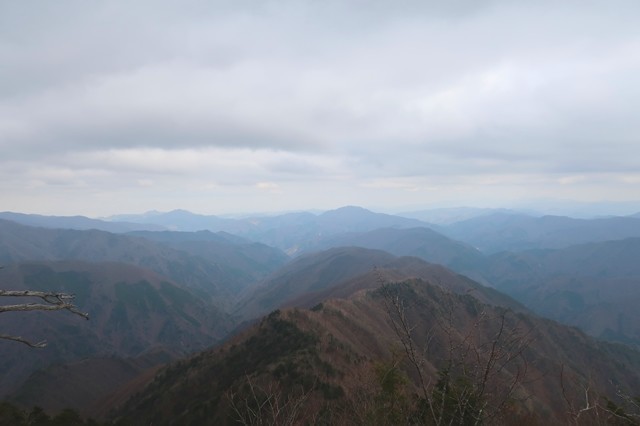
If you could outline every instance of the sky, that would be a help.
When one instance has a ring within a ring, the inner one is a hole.
[[[102,216],[179,208],[207,214],[323,209],[354,205],[387,210],[450,206],[509,207],[532,200],[640,203],[640,3],[636,1],[403,0],[123,1],[0,1],[0,210],[42,214]]]

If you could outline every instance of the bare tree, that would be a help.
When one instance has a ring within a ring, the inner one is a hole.
[[[313,390],[313,385],[309,390],[299,389],[295,392],[286,392],[274,381],[269,381],[264,387],[257,384],[256,380],[247,375],[244,384],[244,390],[240,392],[228,391],[227,397],[237,423],[247,426],[258,426],[293,425],[303,423],[302,419],[306,414],[303,409]]]
[[[0,290],[0,297],[29,297],[41,299],[36,303],[23,303],[4,305],[0,305],[0,313],[26,311],[54,311],[65,310],[89,320],[89,314],[79,311],[73,301],[75,296],[67,293],[50,292],[46,292],[27,290]],[[34,343],[19,336],[0,334],[0,339],[10,340],[22,343],[34,348],[42,348],[46,346],[46,340]]]
[[[409,321],[410,306],[395,286],[386,283],[381,274],[377,273],[383,296],[383,302],[392,327],[404,350],[406,358],[417,377],[419,393],[427,409],[424,413],[431,423],[438,425],[451,424],[479,424],[487,422],[498,423],[498,418],[515,395],[527,372],[527,363],[524,352],[533,340],[532,330],[522,324],[505,309],[491,309],[482,305],[473,322],[462,329],[456,325],[453,300],[448,310],[443,305],[443,312],[435,316],[436,324],[423,336],[416,336],[416,325]],[[438,360],[444,365],[440,368],[438,381],[426,368],[435,361],[430,354],[430,345],[437,334],[445,339],[445,359]],[[492,330],[487,341],[479,340],[481,328]],[[418,341],[424,341],[424,347],[419,347]]]
[[[634,397],[618,388],[615,395],[615,402],[597,391],[591,377],[583,379],[566,374],[562,364],[560,372],[560,384],[564,400],[568,409],[567,414],[567,423],[574,425],[616,425],[635,426],[640,425],[640,396]],[[577,388],[577,393],[574,389],[574,399],[569,396],[568,387]]]

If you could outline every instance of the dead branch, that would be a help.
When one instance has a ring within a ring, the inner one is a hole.
[[[302,409],[313,392],[315,385],[306,390],[302,389],[299,393],[285,395],[278,383],[272,381],[263,386],[256,383],[254,378],[246,375],[244,382],[249,390],[235,392],[229,391],[226,395],[237,423],[248,426],[259,425],[294,425],[302,422]]]
[[[438,425],[467,421],[471,424],[493,423],[503,414],[504,410],[523,381],[528,369],[528,364],[524,353],[534,339],[534,330],[524,326],[509,310],[496,308],[498,312],[493,316],[486,307],[480,310],[468,327],[457,325],[454,300],[458,297],[450,292],[441,313],[434,316],[436,325],[445,336],[445,349],[448,353],[444,360],[443,377],[435,388],[424,370],[428,355],[419,351],[416,345],[416,327],[409,319],[410,308],[392,286],[387,283],[381,273],[374,268],[383,296],[382,302],[390,321],[391,326],[402,346],[409,364],[416,370],[419,387],[432,423]],[[494,334],[485,341],[478,341],[483,329],[495,329]],[[502,386],[508,377],[508,386]]]
[[[79,311],[73,302],[75,296],[71,294],[52,292],[45,292],[29,290],[0,290],[0,297],[35,297],[41,299],[41,303],[28,303],[5,305],[0,305],[0,313],[8,312],[45,311],[52,311],[65,310],[89,320],[89,314]],[[42,348],[46,346],[46,341],[42,341],[37,343],[33,343],[19,336],[0,334],[0,339],[15,341],[22,343],[34,348]]]
[[[14,336],[2,334],[0,334],[0,339],[10,340],[26,344],[27,345],[34,348],[42,348],[46,346],[46,341],[42,341],[37,343],[33,343],[19,336]]]

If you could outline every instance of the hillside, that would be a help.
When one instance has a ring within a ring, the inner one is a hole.
[[[160,367],[176,358],[175,354],[169,353],[161,349],[156,349],[134,358],[129,357],[103,356],[95,357],[59,364],[54,364],[35,372],[13,392],[6,399],[17,406],[30,407],[37,406],[50,413],[56,413],[68,408],[71,408],[86,416],[102,416],[106,414],[103,410],[102,401],[107,400],[110,395],[142,377],[154,374]]]
[[[443,266],[429,263],[415,257],[399,257],[384,265],[352,278],[344,280],[318,291],[311,291],[288,299],[279,307],[300,307],[309,309],[328,299],[340,298],[345,299],[362,290],[370,290],[378,288],[381,282],[398,282],[414,279],[418,279],[441,288],[445,291],[460,294],[469,294],[482,303],[511,309],[517,312],[529,312],[525,307],[507,295],[489,287],[480,284]]]
[[[332,249],[299,257],[289,263],[256,286],[241,298],[236,308],[236,313],[241,318],[246,319],[258,317],[278,307],[288,300],[307,293],[319,291],[335,285],[343,281],[373,270],[377,266],[385,265],[394,260],[395,256],[379,250],[373,250],[353,247]]]
[[[257,324],[221,347],[172,364],[161,371],[113,414],[123,424],[230,424],[239,420],[259,419],[263,421],[281,423],[291,418],[295,423],[318,422],[326,424],[395,424],[427,422],[434,417],[480,419],[489,424],[567,424],[584,402],[585,389],[592,401],[620,391],[638,390],[640,383],[640,354],[623,347],[598,342],[573,329],[545,320],[482,304],[469,295],[455,295],[418,279],[378,289],[358,292],[347,299],[328,300],[310,310],[291,309],[272,313]],[[420,352],[405,352],[402,343],[403,333],[394,331],[402,318],[410,328],[413,347]],[[393,310],[395,299],[402,310]],[[598,410],[583,415],[583,421]],[[464,407],[466,414],[456,407]]]
[[[372,249],[383,250],[397,256],[415,256],[432,263],[441,264],[461,272],[474,270],[484,263],[485,258],[481,252],[465,243],[453,240],[429,228],[421,227],[404,229],[388,228],[382,228],[360,233],[345,233],[330,237],[319,243],[317,249],[326,249],[332,247],[343,247],[352,246]]]
[[[557,250],[534,250],[515,253],[500,253],[489,258],[490,267],[486,272],[486,278],[500,290],[516,298],[541,315],[552,318],[567,324],[577,326],[593,336],[640,346],[640,300],[640,237],[622,240],[583,244]]]
[[[357,247],[338,247],[298,257],[276,272],[243,296],[237,306],[236,314],[245,319],[256,317],[282,306],[310,306],[321,301],[326,297],[338,295],[342,297],[348,296],[357,290],[374,288],[379,285],[380,276],[394,280],[402,280],[410,278],[420,278],[445,287],[450,291],[461,293],[473,292],[482,302],[519,309],[524,309],[519,304],[510,298],[492,289],[481,285],[440,265],[432,264],[415,257],[398,257],[384,251]]]
[[[156,232],[141,231],[127,234],[151,240],[201,259],[211,264],[219,264],[227,273],[234,278],[235,284],[233,288],[235,293],[240,293],[279,268],[290,260],[288,256],[279,249],[260,243],[253,242],[224,232],[213,233],[209,231],[189,232],[174,232],[170,231]]]
[[[451,238],[466,242],[488,254],[504,251],[518,251],[541,248],[561,248],[573,245],[591,242],[597,242],[635,237],[640,237],[640,219],[631,217],[614,217],[594,219],[577,219],[560,216],[551,216],[535,217],[524,215],[498,213],[474,218],[438,228],[438,230]]]
[[[5,265],[14,262],[38,260],[80,260],[96,262],[109,261],[122,262],[150,269],[200,293],[204,297],[208,297],[221,308],[227,309],[241,291],[260,277],[281,264],[285,258],[278,250],[243,243],[227,250],[207,251],[207,247],[197,253],[203,257],[142,237],[117,234],[94,230],[83,231],[29,227],[8,221],[0,220],[0,263]],[[230,241],[220,244],[227,249],[234,243]],[[224,258],[215,258],[218,253],[226,253]],[[241,260],[240,264],[235,264],[233,260]],[[233,251],[235,258],[230,255]]]
[[[17,387],[34,371],[55,364],[97,357],[138,357],[159,346],[171,356],[180,356],[212,345],[227,334],[230,325],[225,314],[188,290],[151,271],[123,263],[88,263],[76,261],[72,262],[32,262],[12,264],[0,269],[0,288],[19,290],[24,289],[65,292],[76,295],[75,302],[79,309],[90,314],[88,321],[66,312],[13,312],[3,314],[2,331],[21,336],[35,342],[46,340],[49,344],[43,349],[35,350],[14,342],[0,340],[0,357],[4,360],[0,366],[0,390],[3,394]],[[18,303],[17,299],[2,303]],[[23,303],[34,301],[26,298]]]
[[[54,412],[68,405],[88,415],[104,417],[111,409],[128,424],[201,424],[206,414],[218,425],[247,414],[256,392],[274,393],[280,401],[300,401],[305,410],[288,413],[293,416],[310,415],[324,423],[342,423],[356,412],[362,425],[382,416],[387,424],[419,422],[429,398],[437,396],[444,376],[467,392],[468,379],[475,383],[493,341],[506,329],[514,333],[512,342],[526,342],[526,347],[505,348],[519,355],[502,368],[482,395],[501,422],[566,423],[583,401],[586,387],[595,399],[640,388],[638,353],[625,347],[597,342],[576,330],[534,316],[531,311],[580,328],[593,336],[640,346],[640,289],[640,238],[582,244],[556,249],[539,249],[485,254],[468,242],[457,241],[416,221],[350,207],[319,214],[299,213],[263,218],[236,219],[244,222],[237,236],[224,231],[139,231],[117,234],[96,230],[75,230],[25,226],[0,218],[0,288],[58,290],[76,294],[79,308],[92,314],[89,322],[64,312],[7,315],[2,327],[35,341],[45,338],[50,342],[45,352],[6,342],[0,350],[5,366],[0,368],[0,393],[23,408],[36,404]],[[469,238],[481,237],[502,219],[502,230],[488,244],[538,245],[566,243],[574,238],[600,238],[607,232],[632,233],[636,218],[585,220],[551,217],[531,218],[509,213],[503,218],[488,214],[450,227],[470,231]],[[405,318],[426,358],[412,364],[388,312],[390,300],[402,302],[396,320]],[[398,400],[392,403],[379,373],[382,365],[394,372]],[[188,356],[164,370],[144,389],[162,363]],[[297,256],[290,258],[281,250],[251,239],[275,242]],[[222,347],[189,356],[224,340]],[[446,367],[464,368],[446,377]],[[279,308],[282,312],[259,318]],[[380,288],[380,283],[401,283]]]

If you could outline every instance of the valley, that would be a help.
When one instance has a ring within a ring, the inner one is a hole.
[[[19,410],[39,406],[52,415],[68,408],[106,424],[250,424],[258,401],[277,401],[281,406],[260,412],[260,417],[282,424],[286,417],[295,424],[390,424],[482,421],[488,424],[566,424],[577,420],[588,396],[590,420],[615,418],[615,406],[633,413],[624,396],[636,397],[640,388],[640,217],[634,216],[591,219],[527,215],[511,211],[464,210],[447,222],[441,211],[432,213],[438,224],[349,206],[317,214],[306,212],[234,219],[197,215],[185,211],[118,216],[106,220],[0,213],[0,289],[50,291],[74,294],[77,307],[91,316],[88,322],[66,312],[4,312],[1,331],[49,343],[40,350],[0,339],[0,397]]]

